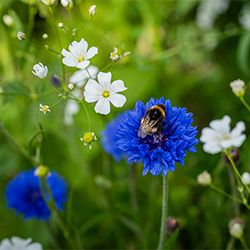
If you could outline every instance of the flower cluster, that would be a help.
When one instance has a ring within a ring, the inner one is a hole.
[[[151,98],[151,100],[145,105],[139,101],[137,102],[134,110],[125,114],[118,129],[119,140],[117,143],[120,149],[122,149],[125,153],[129,155],[128,162],[134,161],[136,162],[142,160],[144,165],[143,174],[144,176],[149,170],[153,175],[157,175],[162,171],[163,176],[167,175],[168,170],[173,171],[175,170],[175,161],[183,165],[185,164],[183,158],[187,157],[185,151],[196,152],[195,145],[199,142],[195,137],[197,133],[196,127],[191,126],[193,120],[191,117],[193,113],[187,113],[185,108],[172,107],[170,100],[165,101],[163,97],[159,100]],[[141,124],[140,121],[146,115],[146,111],[155,105],[159,105],[161,104],[165,105],[166,115],[161,125],[157,132],[148,135],[142,138],[138,135],[138,131]]]
[[[23,214],[25,219],[38,218],[36,219],[47,220],[50,218],[51,213],[48,207],[43,198],[39,183],[39,177],[35,175],[35,168],[27,171],[20,172],[13,180],[9,182],[6,188],[5,194],[5,198],[7,201],[7,207],[15,210],[17,214]],[[67,188],[68,184],[55,172],[51,170],[51,174],[47,175],[46,180],[51,191],[55,202],[56,208],[59,210],[63,210],[63,205],[67,200]],[[48,203],[50,198],[47,192],[45,192],[45,197]]]

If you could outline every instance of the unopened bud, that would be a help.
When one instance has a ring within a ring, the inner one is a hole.
[[[237,97],[241,97],[244,96],[245,92],[245,85],[244,81],[243,81],[239,79],[237,80],[236,80],[230,83],[230,87],[231,87],[233,92]]]
[[[207,171],[203,171],[202,173],[197,176],[197,182],[202,185],[206,185],[205,186],[210,184],[211,182],[211,176]]]
[[[48,34],[46,33],[45,32],[42,36],[43,39],[47,39],[48,38]]]
[[[85,146],[89,145],[89,149],[93,148],[92,147],[93,142],[96,140],[97,140],[97,139],[94,133],[90,132],[86,132],[88,133],[85,133],[83,137],[79,139],[82,141],[83,141]]]
[[[179,229],[179,220],[173,217],[168,217],[167,222],[167,231],[171,233],[174,233],[175,232],[178,227]]]
[[[60,28],[64,28],[64,24],[62,23],[58,23],[58,27]]]
[[[38,177],[44,178],[48,176],[49,174],[50,176],[49,168],[45,166],[42,165],[38,166],[35,170],[34,175],[36,176],[40,176]]]
[[[19,31],[17,34],[17,38],[20,40],[26,40],[26,34],[23,32]]]
[[[13,19],[9,14],[8,16],[7,14],[3,16],[3,21],[7,26],[12,27],[14,23]]]
[[[89,11],[89,15],[92,17],[95,16],[95,15],[97,11],[96,5],[92,5],[88,11]]]

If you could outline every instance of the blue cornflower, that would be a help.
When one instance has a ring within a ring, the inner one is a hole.
[[[116,143],[120,138],[119,138],[117,133],[118,131],[118,126],[121,122],[126,114],[127,114],[127,111],[123,112],[125,113],[119,113],[117,117],[107,124],[106,123],[106,128],[101,133],[102,138],[101,140],[101,144],[104,150],[114,158],[116,162],[120,162],[122,158],[124,158],[126,154],[120,149]]]
[[[8,183],[6,189],[5,193],[5,197],[7,201],[7,207],[15,210],[17,214],[23,214],[25,219],[29,219],[34,218],[44,220],[48,220],[51,213],[47,205],[44,201],[40,188],[39,181],[39,177],[34,175],[35,168],[30,169],[32,170],[27,171],[23,171],[18,174],[15,178]],[[63,205],[67,200],[67,189],[68,185],[58,173],[52,171],[46,178],[48,184],[52,193],[55,203],[57,209],[62,211],[64,209]],[[46,198],[49,202],[49,197],[47,193]]]
[[[117,143],[121,149],[129,155],[128,162],[142,160],[144,166],[143,177],[149,170],[154,176],[160,174],[161,170],[164,177],[169,170],[173,172],[175,169],[175,161],[183,165],[185,164],[183,158],[187,157],[185,151],[196,152],[194,145],[198,144],[198,139],[194,138],[197,133],[196,127],[191,126],[193,120],[191,117],[193,113],[186,113],[186,108],[171,107],[171,100],[164,101],[163,97],[159,100],[152,98],[145,106],[141,101],[137,101],[134,111],[129,111],[124,117],[118,129],[118,135],[120,139]],[[165,104],[166,114],[165,118],[157,132],[148,135],[144,138],[138,136],[138,130],[141,124],[139,120],[146,115],[146,110],[157,104]]]

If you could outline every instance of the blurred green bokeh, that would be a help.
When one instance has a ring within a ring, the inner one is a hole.
[[[39,0],[2,0],[0,4],[0,116],[6,128],[23,147],[28,147],[30,141],[41,125],[46,133],[42,152],[44,164],[63,175],[70,186],[69,196],[71,201],[67,203],[66,210],[63,216],[68,223],[72,223],[79,231],[77,248],[94,249],[154,249],[157,245],[159,234],[161,210],[162,177],[148,174],[142,178],[143,164],[130,165],[125,162],[117,163],[104,151],[98,141],[93,144],[92,151],[85,147],[79,138],[88,130],[88,120],[83,108],[74,118],[74,124],[68,127],[64,123],[64,112],[66,101],[62,101],[46,115],[39,111],[39,104],[54,104],[58,98],[46,81],[39,79],[32,74],[32,66],[40,61],[49,68],[49,78],[56,74],[62,77],[60,58],[46,49],[39,48],[24,41],[17,40],[16,33],[23,30],[34,44],[47,45],[52,49],[60,52],[53,21],[48,8]],[[126,104],[119,109],[112,106],[110,115],[105,116],[94,113],[93,104],[85,103],[91,118],[91,128],[100,140],[100,131],[105,128],[105,123],[115,118],[118,113],[128,109],[133,109],[137,99],[145,103],[152,97],[171,99],[173,106],[186,107],[188,112],[193,112],[194,126],[198,126],[199,133],[213,119],[220,119],[227,114],[232,118],[232,127],[239,121],[244,121],[246,125],[246,136],[250,131],[249,123],[250,119],[249,113],[231,91],[229,83],[239,78],[248,83],[250,75],[249,62],[250,31],[239,21],[247,2],[243,1],[223,1],[229,6],[215,17],[208,17],[211,25],[207,27],[198,22],[198,16],[203,1],[194,0],[146,1],[127,1],[123,0],[91,1],[75,0],[72,11],[73,25],[67,10],[59,4],[53,7],[58,22],[63,22],[68,29],[84,27],[77,33],[75,40],[85,39],[89,45],[98,47],[99,53],[91,61],[91,65],[95,65],[102,69],[111,63],[109,56],[114,47],[122,47],[131,54],[116,63],[112,70],[112,80],[122,79],[128,88],[124,93],[127,98]],[[196,153],[187,153],[184,167],[177,163],[175,172],[169,172],[169,215],[180,219],[179,236],[171,247],[175,249],[202,249],[207,248],[224,249],[232,240],[227,228],[229,220],[235,217],[233,202],[208,188],[196,185],[196,176],[205,170],[211,173],[216,184],[229,193],[228,166],[223,163],[220,154],[208,155],[202,149],[202,143],[198,143]],[[67,248],[62,244],[58,244],[63,236],[52,222],[51,228],[45,223],[34,220],[24,221],[21,216],[16,216],[14,211],[6,209],[4,195],[0,195],[0,209],[1,217],[0,230],[1,240],[15,235],[24,238],[32,237],[34,241],[41,242],[45,248]],[[6,184],[17,172],[32,168],[28,160],[10,143],[4,135],[0,133],[0,193],[4,194]],[[249,138],[241,146],[238,168],[241,173],[250,169]],[[130,191],[132,174],[134,172],[139,211],[134,211]],[[246,241],[250,246],[250,228],[249,212],[242,206],[241,213],[246,223]],[[65,30],[59,30],[63,48],[67,49],[72,39]],[[96,16],[89,22],[88,8],[94,4],[98,5]],[[15,23],[10,28],[4,23],[3,18],[6,14],[10,15]],[[71,76],[75,69],[66,67],[66,81]],[[242,248],[240,242],[234,241],[235,248]],[[46,40],[41,39],[44,32],[50,37]],[[52,91],[50,95],[42,96],[42,93]],[[31,144],[31,154],[36,148]],[[250,101],[248,91],[245,100]],[[218,1],[211,1],[211,5]]]

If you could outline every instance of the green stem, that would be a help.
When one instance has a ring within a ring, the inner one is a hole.
[[[40,163],[36,161],[36,159],[29,154],[28,150],[19,143],[5,128],[1,120],[0,122],[0,132],[8,139],[9,139],[16,148],[31,162],[31,164],[36,166]]]
[[[26,39],[27,42],[32,45],[37,47],[42,48],[46,50],[50,51],[58,55],[60,55],[60,53],[56,51],[49,48],[48,49],[44,46],[39,45],[32,42]]]
[[[86,70],[91,80],[92,79],[93,79],[89,72],[87,68],[86,69]]]
[[[135,164],[132,164],[130,168],[130,182],[129,187],[131,199],[132,205],[134,211],[137,212],[139,211],[136,192],[136,188],[135,171],[135,166],[136,168]]]
[[[49,83],[52,88],[58,93],[61,95],[61,92],[57,89],[55,87],[48,79],[46,76],[46,79]]]
[[[209,186],[216,191],[225,196],[233,200],[243,204],[242,200],[238,199],[239,198],[234,197],[231,195],[227,193],[223,190],[216,186],[212,183],[210,183]]]
[[[166,223],[167,219],[168,205],[168,176],[167,174],[164,178],[163,176],[163,187],[162,204],[162,213],[161,222],[160,233],[158,245],[157,250],[163,249],[164,244],[165,240],[166,232]]]
[[[93,17],[91,17],[89,21],[82,26],[82,27],[77,30],[76,35],[86,26],[92,21]]]
[[[246,101],[245,100],[243,96],[239,97],[244,106],[248,109],[249,113],[250,111],[250,107]]]
[[[243,248],[247,250],[248,249],[249,249],[244,238],[244,236],[240,237],[240,239],[241,243],[243,247]]]
[[[102,72],[111,66],[112,66],[113,62],[110,62],[110,63],[100,70],[100,72]]]

